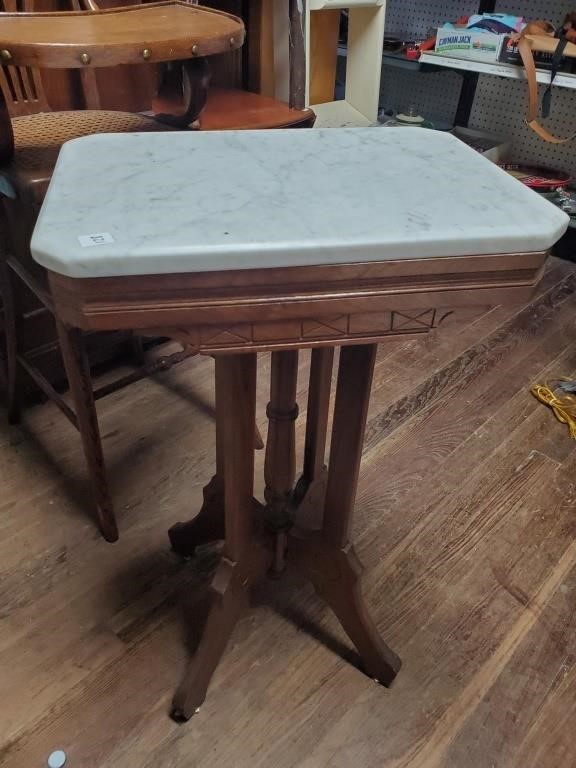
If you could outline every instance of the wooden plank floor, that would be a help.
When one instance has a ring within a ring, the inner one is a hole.
[[[77,436],[51,404],[31,409],[20,429],[0,424],[0,761],[2,768],[41,767],[52,749],[65,748],[71,768],[293,768],[433,768],[574,768],[576,747],[572,734],[576,703],[576,442],[527,391],[532,381],[576,373],[576,273],[569,263],[552,260],[536,297],[528,307],[494,308],[459,328],[414,342],[396,342],[380,346],[353,537],[366,568],[365,589],[381,632],[405,661],[392,690],[381,688],[357,671],[348,641],[310,587],[289,573],[283,581],[263,583],[254,596],[254,608],[240,623],[200,714],[185,726],[168,719],[169,702],[201,627],[206,581],[217,555],[208,547],[196,562],[182,562],[167,549],[166,528],[196,511],[213,465],[212,360],[198,358],[99,403],[106,456],[120,523],[121,541],[106,545],[87,518],[83,463]],[[269,359],[260,360],[259,424],[263,430]],[[303,354],[299,401],[304,411],[307,355]]]

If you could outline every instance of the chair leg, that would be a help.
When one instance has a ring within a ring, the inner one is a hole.
[[[264,447],[264,442],[261,434],[259,430],[257,425],[255,425],[255,427],[254,446],[256,450],[262,450]]]
[[[103,536],[109,543],[118,540],[118,531],[112,503],[109,493],[103,454],[88,362],[84,342],[83,334],[80,329],[68,327],[56,318],[59,341],[70,389],[74,402],[84,452],[94,496],[99,526]]]
[[[7,391],[8,419],[10,424],[19,423],[21,412],[19,378],[19,370],[17,358],[18,350],[18,337],[16,312],[12,278],[10,274],[10,269],[3,261],[0,265],[0,290],[2,297],[4,313],[4,326],[6,353],[6,369]]]
[[[133,363],[136,367],[143,367],[146,363],[146,359],[144,351],[143,340],[142,336],[132,333],[131,338],[132,355]]]

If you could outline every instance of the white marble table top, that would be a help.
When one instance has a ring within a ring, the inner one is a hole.
[[[51,270],[72,277],[97,277],[202,271],[542,251],[554,244],[567,228],[568,216],[450,135],[420,129],[343,129],[197,133],[191,132],[97,135],[74,140],[63,146],[32,240],[33,258]]]

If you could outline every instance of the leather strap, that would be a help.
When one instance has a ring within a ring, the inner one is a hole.
[[[554,53],[552,57],[550,81],[546,89],[542,99],[542,117],[547,118],[550,116],[552,100],[552,87],[558,72],[568,41],[566,37],[562,35],[559,40]]]
[[[572,135],[566,138],[560,138],[555,136],[539,123],[538,118],[538,89],[537,74],[532,49],[529,40],[523,35],[517,42],[518,48],[526,73],[528,85],[529,102],[526,120],[527,125],[542,139],[547,142],[554,144],[564,144],[576,139],[576,132]]]

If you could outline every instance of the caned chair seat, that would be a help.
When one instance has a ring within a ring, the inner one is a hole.
[[[8,180],[21,200],[38,204],[42,202],[62,144],[72,139],[99,133],[113,133],[163,131],[174,130],[170,127],[155,120],[135,113],[98,110],[76,111],[45,112],[14,118],[12,122],[14,133],[15,154],[12,160],[1,168],[1,172]]]

